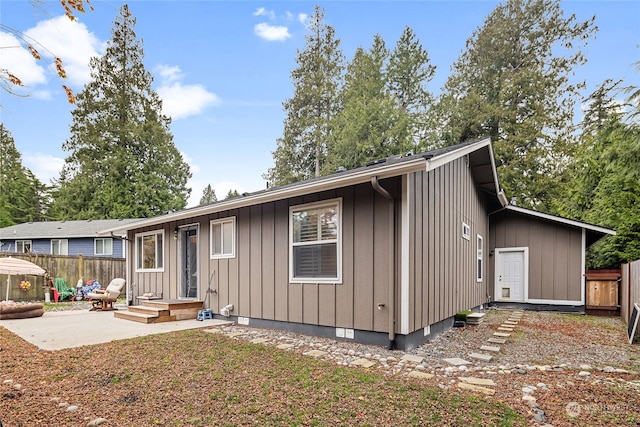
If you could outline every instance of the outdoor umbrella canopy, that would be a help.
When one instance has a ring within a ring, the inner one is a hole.
[[[45,274],[45,270],[33,263],[25,260],[11,257],[0,258],[0,274],[8,274],[7,280],[6,299],[7,301],[9,298],[9,293],[10,279],[11,275],[21,274],[30,275],[36,275],[41,276]]]

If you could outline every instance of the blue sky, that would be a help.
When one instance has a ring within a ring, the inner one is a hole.
[[[273,163],[271,154],[282,131],[285,114],[281,104],[294,93],[289,73],[294,69],[297,50],[305,49],[306,19],[318,4],[325,9],[325,22],[335,28],[346,58],[350,60],[357,46],[369,48],[375,34],[380,34],[391,49],[407,25],[414,30],[438,70],[428,89],[437,94],[449,75],[450,68],[464,49],[467,40],[499,2],[493,1],[212,1],[150,1],[128,1],[130,11],[137,20],[136,34],[143,42],[145,68],[154,75],[154,88],[164,101],[164,113],[174,118],[171,127],[176,147],[182,152],[192,171],[190,207],[198,203],[205,185],[211,184],[220,199],[231,189],[252,192],[266,187],[262,175]],[[23,98],[0,93],[1,121],[12,134],[25,164],[46,184],[59,175],[66,153],[61,146],[69,136],[72,105],[67,103],[61,83],[80,91],[89,78],[88,59],[102,53],[120,6],[126,2],[107,0],[91,0],[95,10],[80,15],[76,24],[64,17],[58,1],[46,2],[43,8],[34,8],[27,0],[1,0],[0,19],[3,27],[0,33],[0,66],[18,75],[26,85]],[[562,1],[565,16],[574,13],[583,21],[595,14],[599,32],[585,50],[589,63],[576,70],[576,79],[586,79],[589,93],[606,78],[625,79],[626,84],[640,85],[640,75],[632,65],[640,59],[640,1]],[[44,45],[39,49],[45,58],[36,62],[22,49],[9,47],[17,44],[4,26],[19,30]],[[69,77],[61,82],[50,69],[51,57],[47,57],[47,49],[63,59]]]

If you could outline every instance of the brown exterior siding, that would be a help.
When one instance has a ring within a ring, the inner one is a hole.
[[[408,178],[410,235],[409,246],[409,311],[409,333],[455,315],[458,311],[477,307],[485,301],[488,230],[487,214],[482,196],[477,192],[475,183],[463,157],[432,171],[412,173]],[[479,233],[484,238],[483,263],[485,269],[483,282],[478,283],[476,279],[476,237]],[[462,237],[462,222],[470,226],[472,237],[468,241]]]
[[[210,308],[218,315],[221,308],[229,304],[234,304],[233,315],[253,318],[382,332],[388,332],[388,310],[377,310],[378,303],[388,305],[389,270],[396,261],[393,249],[393,242],[389,242],[389,202],[374,191],[370,184],[360,185],[203,216],[189,220],[189,224],[199,224],[199,259],[200,299],[207,300],[206,288],[213,272],[212,288],[218,292],[209,295]],[[289,207],[297,205],[342,197],[342,245],[343,275],[341,284],[289,283]],[[183,224],[173,222],[164,225],[164,272],[131,272],[135,282],[134,296],[147,292],[160,293],[166,298],[177,298],[180,279],[178,245],[173,238],[173,230]],[[234,258],[210,259],[210,220],[236,216],[236,254]],[[400,178],[381,180],[381,185],[398,197]],[[128,247],[135,266],[135,244],[133,240]],[[130,231],[130,238],[143,231],[155,231],[156,229]]]
[[[492,233],[489,242],[491,250],[516,247],[529,247],[528,299],[554,301],[580,301],[582,297],[582,229],[530,216],[522,215],[512,211],[502,211],[491,216]],[[494,291],[495,281],[495,258],[491,257],[487,292],[495,299]]]

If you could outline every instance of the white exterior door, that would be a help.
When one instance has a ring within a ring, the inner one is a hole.
[[[525,302],[527,298],[527,278],[528,270],[527,266],[528,254],[528,248],[509,248],[507,249],[496,249],[496,253],[495,264],[496,268],[495,287],[495,301],[502,301]]]

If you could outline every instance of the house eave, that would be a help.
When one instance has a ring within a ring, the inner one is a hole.
[[[190,219],[196,217],[255,205],[304,195],[369,182],[373,176],[381,179],[408,174],[414,172],[423,171],[427,169],[425,157],[418,157],[413,159],[380,166],[331,175],[320,179],[292,185],[279,187],[264,191],[225,200],[212,204],[184,210],[127,224],[120,227],[102,230],[99,234],[107,234],[153,226],[169,222]]]
[[[512,205],[508,205],[504,208],[508,210],[553,221],[576,227],[603,234],[610,235],[616,235],[615,230],[610,229],[590,224],[568,219],[520,207]]]

